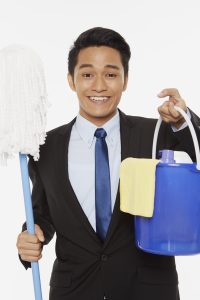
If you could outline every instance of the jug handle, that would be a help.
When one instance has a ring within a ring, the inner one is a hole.
[[[200,170],[200,151],[198,142],[196,134],[192,123],[190,119],[186,113],[185,114],[184,110],[177,106],[174,106],[175,109],[183,116],[189,127],[192,137],[194,145],[196,156],[197,164],[196,166],[197,170]],[[154,133],[153,143],[152,152],[152,158],[155,159],[156,157],[156,150],[158,135],[161,123],[162,123],[162,121],[161,117],[160,117],[157,122]]]

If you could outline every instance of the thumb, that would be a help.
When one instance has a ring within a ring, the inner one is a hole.
[[[165,90],[163,90],[157,94],[157,96],[162,98],[162,97],[166,96]]]
[[[40,241],[43,242],[45,241],[44,235],[42,230],[41,229],[39,225],[35,224],[35,234]]]

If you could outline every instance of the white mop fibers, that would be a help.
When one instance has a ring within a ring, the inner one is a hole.
[[[44,144],[46,136],[45,128],[46,126],[46,113],[49,105],[47,98],[44,74],[42,63],[40,59],[34,51],[24,46],[12,45],[0,50],[0,165],[6,165],[7,159],[12,157],[16,153],[31,154],[35,160],[39,160],[39,145]]]

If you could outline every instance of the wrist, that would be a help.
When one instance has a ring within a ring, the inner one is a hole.
[[[173,126],[177,129],[178,129],[184,124],[185,120],[183,117],[175,123],[172,123]]]

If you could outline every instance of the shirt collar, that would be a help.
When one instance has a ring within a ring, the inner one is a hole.
[[[88,146],[89,148],[91,147],[94,140],[94,134],[96,130],[98,127],[83,117],[79,114],[78,114],[76,119],[75,126],[80,136],[83,140]],[[117,139],[115,138],[119,132],[120,128],[119,113],[117,109],[117,113],[108,121],[102,126],[99,128],[104,128],[107,133],[106,139],[110,144],[112,147]]]

